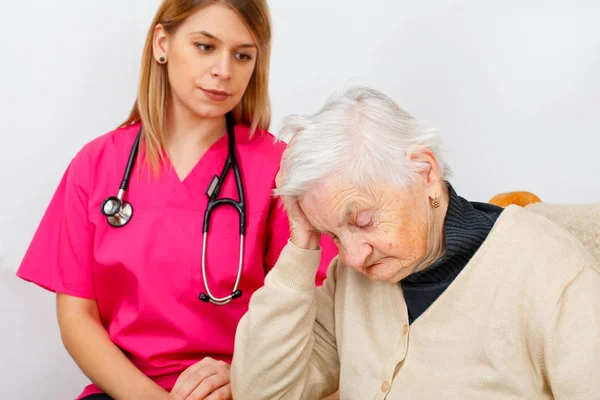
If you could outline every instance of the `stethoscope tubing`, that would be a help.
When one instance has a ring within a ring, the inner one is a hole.
[[[240,296],[235,296],[235,293],[238,293],[238,288],[242,273],[243,264],[244,242],[244,235],[240,235],[240,247],[239,261],[235,284],[233,289],[232,294],[224,297],[216,297],[211,291],[207,283],[208,281],[206,273],[206,258],[207,236],[208,232],[204,232],[203,237],[202,264],[202,275],[205,283],[205,287],[211,303],[218,305],[224,305],[228,303],[233,299]]]
[[[246,222],[245,195],[236,154],[235,135],[235,123],[232,115],[228,112],[226,119],[228,138],[228,155],[220,176],[216,176],[206,193],[209,198],[203,221],[203,241],[201,267],[206,293],[202,293],[197,297],[204,302],[209,302],[216,305],[226,305],[234,299],[241,297],[242,293],[239,288],[243,268],[244,244],[246,229]],[[209,288],[206,269],[206,255],[207,239],[210,222],[210,216],[213,210],[220,205],[229,205],[234,207],[239,214],[240,236],[240,251],[236,279],[232,293],[223,297],[216,297]],[[138,153],[142,130],[141,126],[133,143],[117,196],[109,196],[102,204],[101,209],[102,214],[106,217],[109,224],[114,227],[123,227],[130,221],[133,214],[133,208],[130,203],[125,202],[124,198],[129,186],[130,176]],[[218,198],[220,190],[230,168],[233,169],[239,198],[238,202],[229,198]]]

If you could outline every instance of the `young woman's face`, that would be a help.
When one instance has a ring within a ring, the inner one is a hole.
[[[186,19],[173,34],[167,34],[161,26],[157,26],[154,38],[154,54],[156,61],[164,56],[167,67],[172,99],[175,105],[184,106],[199,117],[219,117],[235,108],[244,94],[255,68],[258,49],[252,34],[238,15],[230,8],[220,5],[211,5],[201,9]]]

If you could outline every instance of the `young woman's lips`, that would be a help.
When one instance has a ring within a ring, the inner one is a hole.
[[[201,88],[201,89],[208,98],[214,101],[221,102],[227,100],[231,95],[228,93],[224,91],[213,90],[205,89]]]

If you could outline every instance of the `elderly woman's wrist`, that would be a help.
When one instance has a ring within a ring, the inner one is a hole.
[[[296,290],[307,292],[312,292],[315,288],[315,277],[320,264],[322,252],[321,248],[313,250],[301,248],[294,244],[290,238],[287,245],[283,249],[277,263],[266,279],[275,280],[287,287]]]

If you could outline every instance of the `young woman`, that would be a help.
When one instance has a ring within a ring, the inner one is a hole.
[[[246,311],[251,294],[262,285],[266,273],[274,264],[289,238],[288,219],[271,194],[285,144],[276,144],[267,130],[270,120],[268,77],[271,35],[269,11],[265,0],[164,0],[147,35],[143,56],[138,97],[128,120],[121,127],[90,142],[72,160],[48,208],[18,272],[19,276],[57,293],[57,314],[64,345],[78,365],[92,382],[77,399],[230,399],[229,368],[237,323]],[[321,277],[336,250],[331,241],[326,243]]]

